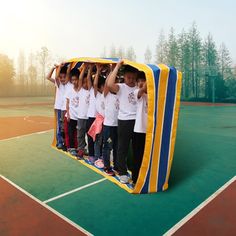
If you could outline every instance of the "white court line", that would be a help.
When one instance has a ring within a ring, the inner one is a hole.
[[[48,129],[50,130],[41,131],[28,134],[24,135],[17,136],[5,139],[1,139],[0,142],[3,141],[5,141],[17,139],[21,138],[26,137],[37,134],[43,134],[51,131],[54,129]]]
[[[92,234],[83,228],[72,221],[55,210],[49,206],[42,202],[38,199],[34,197],[34,196],[27,192],[19,186],[12,182],[12,181],[1,175],[0,174],[0,178],[4,179],[6,181],[13,186],[26,195],[33,200],[40,204],[40,205],[44,207],[62,219],[77,229],[81,231],[87,235],[92,235]]]
[[[172,235],[188,221],[194,216],[203,208],[208,204],[222,192],[231,184],[235,181],[236,181],[236,176],[235,176],[227,182],[220,188],[214,193],[204,201],[197,207],[187,215],[180,221],[165,233],[163,236],[168,236]]]
[[[44,202],[45,204],[53,201],[63,197],[79,191],[81,190],[89,187],[104,181],[108,179],[105,178],[103,178],[97,181],[95,181],[91,183],[80,187],[75,189],[59,195],[44,201],[43,200],[43,204]]]

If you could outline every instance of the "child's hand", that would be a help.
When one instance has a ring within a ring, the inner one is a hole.
[[[102,65],[97,63],[96,65],[97,73],[100,73],[102,68]]]
[[[120,67],[124,64],[124,60],[120,60],[117,64],[116,66],[119,68],[122,68]]]
[[[70,120],[70,116],[68,112],[67,114],[67,120],[69,123]]]

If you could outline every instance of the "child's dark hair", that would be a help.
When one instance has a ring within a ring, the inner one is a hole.
[[[129,73],[136,73],[139,71],[137,69],[129,65],[125,65],[123,69],[124,73],[124,74]]]
[[[60,70],[60,74],[66,74],[67,72],[67,66],[63,66]]]
[[[144,72],[143,71],[139,71],[138,73],[137,80],[141,80],[146,81],[146,77]]]
[[[103,85],[104,87],[105,83],[106,77],[101,75],[100,74],[98,81],[98,89],[100,89]]]
[[[75,77],[79,78],[80,73],[78,69],[74,68],[70,71],[70,77],[75,76]]]

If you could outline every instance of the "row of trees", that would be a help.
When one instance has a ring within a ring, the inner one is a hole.
[[[162,63],[174,66],[178,69],[183,72],[182,100],[188,100],[217,101],[236,100],[236,70],[233,66],[229,51],[224,43],[223,43],[218,47],[213,39],[213,36],[209,33],[205,39],[201,37],[196,25],[194,22],[189,30],[184,29],[177,35],[172,27],[167,36],[163,30],[160,32],[154,53],[148,46],[144,54],[144,59],[145,63],[155,63],[157,64]],[[116,49],[113,45],[110,50],[106,55],[103,51],[103,56],[114,57],[124,57],[131,60],[135,60],[136,56],[133,47],[129,47],[126,51],[121,47]]]
[[[54,91],[54,87],[46,81],[45,77],[49,67],[53,61],[50,51],[46,47],[42,47],[38,52],[30,53],[27,58],[22,50],[19,53],[16,63],[13,63],[13,60],[9,59],[7,55],[0,54],[0,96],[45,96],[52,95]]]
[[[229,51],[223,42],[219,47],[215,42],[211,34],[208,34],[206,38],[201,37],[196,25],[194,22],[190,29],[187,30],[183,29],[178,35],[172,27],[167,35],[161,30],[154,51],[148,46],[144,54],[144,59],[145,63],[164,63],[175,67],[183,72],[182,100],[213,101],[232,101],[236,102],[236,69],[233,65]],[[46,74],[51,64],[55,63],[55,59],[46,47],[42,47],[38,52],[32,53],[26,57],[23,51],[21,50],[15,63],[5,55],[0,54],[0,96],[18,96],[22,95],[35,96],[52,95],[55,89],[45,79]],[[136,54],[134,48],[130,46],[126,48],[122,47],[115,47],[113,44],[108,52],[105,47],[101,55],[103,57],[113,57],[126,58],[130,60],[136,61]],[[63,59],[59,59],[56,61],[63,61]],[[16,70],[14,67],[16,64]]]

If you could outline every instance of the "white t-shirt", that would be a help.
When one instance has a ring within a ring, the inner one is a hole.
[[[54,107],[54,109],[62,110],[63,102],[64,95],[65,89],[65,85],[64,85],[60,83],[59,86],[58,88],[58,86],[56,82],[55,81],[56,93]]]
[[[87,116],[93,118],[97,117],[96,116],[96,99],[94,93],[94,89],[93,86],[90,90],[90,97],[88,111]]]
[[[69,114],[71,119],[76,120],[78,119],[78,113],[80,100],[79,96],[79,92],[77,91],[73,88],[74,89],[72,89],[68,91],[67,92],[66,96],[65,96],[68,100],[69,98]],[[66,116],[67,118],[67,113]]]
[[[117,95],[109,92],[105,98],[104,97],[105,103],[105,112],[104,125],[109,126],[118,126],[118,120],[119,104],[119,100]]]
[[[103,116],[104,116],[105,110],[105,106],[104,95],[102,94],[98,91],[97,90],[96,101],[96,112]]]
[[[138,97],[138,93],[139,89],[136,89],[134,93],[136,101],[137,101],[137,112],[135,121],[134,132],[139,133],[146,133],[147,125],[147,113],[148,109],[147,98],[147,94],[143,94],[143,96],[139,98]]]
[[[90,91],[88,90],[83,89],[85,88],[81,88],[79,92],[79,101],[78,118],[81,119],[88,119],[87,113],[88,113],[89,102],[90,98]]]
[[[71,82],[67,82],[64,86],[65,86],[63,100],[62,106],[62,110],[65,111],[66,109],[66,96],[71,90],[72,92],[73,87],[74,87],[72,83]]]
[[[136,86],[134,87],[130,87],[124,83],[119,83],[119,90],[117,94],[119,101],[119,108],[118,119],[121,120],[135,120],[136,116],[137,108],[137,102],[134,95],[134,91],[138,88]]]

